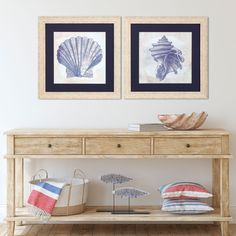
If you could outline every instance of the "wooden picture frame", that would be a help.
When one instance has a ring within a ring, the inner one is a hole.
[[[208,98],[208,17],[126,17],[125,20],[125,77],[125,99],[203,99]]]
[[[120,99],[120,17],[39,17],[39,99]]]

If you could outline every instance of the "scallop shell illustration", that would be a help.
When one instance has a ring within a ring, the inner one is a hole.
[[[153,47],[149,49],[151,53],[152,56],[157,63],[156,74],[156,78],[160,80],[164,80],[166,78],[167,74],[173,72],[176,74],[178,73],[178,69],[182,69],[182,63],[184,62],[184,58],[182,54],[182,51],[176,48],[171,44],[173,43],[169,41],[165,35],[160,39],[159,39],[157,43],[153,43],[152,45]]]
[[[205,121],[208,115],[206,112],[197,113],[193,112],[192,114],[188,115],[184,113],[182,114],[166,114],[158,115],[159,120],[163,123],[165,127],[178,130],[193,130],[199,128]]]
[[[82,77],[93,78],[93,67],[100,63],[103,57],[102,52],[101,46],[95,41],[91,38],[76,36],[78,37],[72,37],[62,42],[58,48],[57,53],[57,58],[58,62],[66,67],[67,78],[74,77]]]

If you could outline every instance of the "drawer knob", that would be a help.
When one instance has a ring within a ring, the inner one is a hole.
[[[52,144],[48,144],[48,148],[51,148],[52,146]]]
[[[121,144],[117,144],[117,148],[121,148]]]
[[[189,148],[192,146],[190,144],[186,144],[186,147]]]

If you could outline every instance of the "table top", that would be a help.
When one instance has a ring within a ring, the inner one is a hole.
[[[130,131],[127,129],[80,129],[76,128],[64,129],[37,129],[25,128],[23,129],[13,129],[5,132],[6,135],[26,136],[31,135],[47,136],[54,135],[69,135],[73,136],[82,135],[104,135],[115,136],[119,135],[136,136],[159,136],[157,135],[166,136],[177,136],[181,135],[190,136],[214,136],[229,135],[229,132],[223,129],[208,129],[186,130],[167,130],[169,129],[159,131],[145,132]]]

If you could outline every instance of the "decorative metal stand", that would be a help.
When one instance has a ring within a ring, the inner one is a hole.
[[[128,199],[128,206],[127,210],[119,211],[113,211],[112,214],[150,214],[150,212],[146,211],[135,211],[131,209],[130,199],[133,198],[137,198],[143,196],[149,195],[149,193],[145,191],[132,187],[125,187],[127,188],[122,188],[116,189],[113,193],[113,195],[116,195],[122,197],[120,198],[127,197]]]
[[[120,184],[131,181],[133,179],[131,178],[117,174],[108,174],[106,175],[101,176],[101,180],[106,183],[111,183],[112,185],[112,193],[114,193],[116,189],[116,184]],[[112,194],[113,197],[112,202],[112,208],[97,209],[96,211],[99,212],[123,212],[123,210],[119,209],[116,208],[115,198],[115,194]]]

